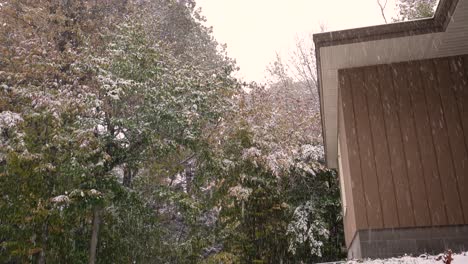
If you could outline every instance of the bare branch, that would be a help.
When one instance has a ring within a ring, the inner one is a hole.
[[[381,13],[382,16],[386,24],[388,23],[385,15],[384,11],[386,7],[387,3],[388,0],[385,0],[384,4],[381,3],[381,0],[376,0],[378,5],[379,5]]]

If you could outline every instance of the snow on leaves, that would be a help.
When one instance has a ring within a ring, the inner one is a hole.
[[[322,145],[315,145],[307,144],[301,146],[301,158],[305,160],[322,161],[324,160],[324,149]]]
[[[329,234],[323,222],[312,216],[316,215],[314,204],[310,201],[308,201],[294,209],[293,220],[288,224],[287,233],[289,236],[289,251],[295,254],[298,247],[308,247],[312,255],[322,256],[321,255],[323,244],[323,239],[328,237]]]
[[[238,186],[231,187],[229,190],[229,194],[237,200],[240,201],[247,201],[252,192],[252,189],[250,188],[244,187],[240,185],[236,185]]]
[[[68,204],[72,202],[73,200],[90,199],[99,199],[103,197],[103,193],[94,189],[84,190],[78,189],[74,189],[76,190],[72,190],[70,193],[66,192],[65,193],[65,194],[60,195],[50,198],[50,202],[57,204]]]
[[[11,128],[17,126],[21,121],[22,123],[23,119],[20,114],[9,111],[2,111],[4,112],[0,112],[0,129],[4,129]]]
[[[68,204],[70,202],[70,198],[66,195],[61,195],[51,198],[51,202],[53,203],[62,204],[62,203],[64,204]]]

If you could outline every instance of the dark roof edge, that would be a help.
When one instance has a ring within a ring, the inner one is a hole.
[[[313,37],[316,49],[317,50],[321,47],[331,46],[375,40],[407,36],[431,33],[440,32],[444,31],[449,23],[458,2],[458,0],[441,0],[436,10],[435,15],[431,18],[421,19],[394,23],[358,28],[314,34]]]
[[[459,0],[440,0],[434,16],[430,18],[373,26],[345,30],[328,32],[314,34],[313,37],[315,48],[317,76],[318,85],[317,86],[320,104],[323,143],[324,145],[324,158],[328,167],[327,146],[327,137],[325,131],[325,121],[323,117],[323,98],[321,92],[321,69],[320,48],[322,47],[339,45],[383,39],[393,38],[406,36],[432,33],[445,31],[451,19]]]

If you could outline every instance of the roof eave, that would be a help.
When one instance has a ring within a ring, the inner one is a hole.
[[[330,161],[327,155],[327,137],[324,118],[324,111],[322,91],[321,70],[320,49],[323,47],[334,46],[376,40],[418,35],[427,34],[445,31],[451,19],[458,2],[458,0],[440,0],[439,4],[433,17],[429,18],[373,26],[365,27],[336,31],[326,32],[314,34],[313,38],[315,46],[315,52],[317,67],[317,87],[320,100],[320,105],[322,128],[322,133],[324,145],[326,165],[330,167]]]

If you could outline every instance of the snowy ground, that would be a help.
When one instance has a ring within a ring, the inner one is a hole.
[[[414,257],[406,256],[398,258],[383,259],[369,260],[358,260],[348,261],[347,264],[384,264],[382,263],[389,264],[442,264],[444,263],[442,259],[443,253],[438,256],[432,256],[422,255],[418,257]],[[468,252],[457,254],[452,254],[453,260],[450,264],[468,264]]]

